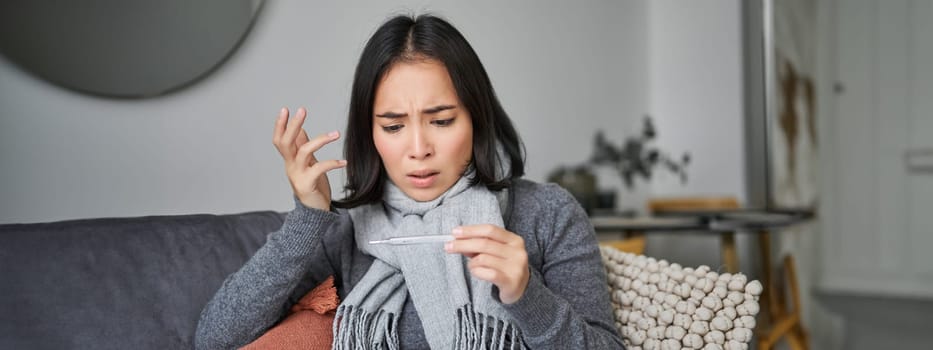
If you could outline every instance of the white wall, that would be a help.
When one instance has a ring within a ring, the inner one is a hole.
[[[744,203],[746,196],[745,177],[744,130],[741,19],[741,7],[738,0],[722,0],[695,2],[668,0],[654,0],[649,2],[649,62],[650,80],[649,99],[650,111],[659,134],[657,145],[662,150],[678,156],[686,150],[691,154],[687,184],[681,184],[680,179],[664,171],[651,185],[649,193],[641,196],[734,196]],[[677,257],[680,262],[688,265],[707,264],[716,268],[720,262],[718,235],[693,235],[681,234],[655,234],[648,237],[646,254],[661,257]],[[750,245],[748,236],[740,233],[737,237],[740,270],[753,272],[754,247]]]
[[[737,0],[721,0],[697,2],[686,2],[670,0],[654,0],[649,5],[649,24],[650,110],[659,131],[658,146],[677,155],[688,150],[693,158],[688,170],[690,180],[682,185],[677,177],[663,173],[652,185],[652,193],[657,196],[710,195],[731,195],[743,200],[745,195],[743,121],[742,73],[741,66],[742,53],[740,5]]]
[[[292,207],[290,192],[280,159],[271,144],[272,121],[279,107],[309,106],[311,114],[305,129],[314,134],[344,128],[351,78],[355,62],[367,37],[390,13],[432,10],[450,19],[473,44],[487,68],[503,104],[515,122],[528,148],[528,178],[540,181],[558,164],[576,164],[590,154],[592,133],[603,128],[611,139],[621,139],[628,127],[648,109],[647,8],[645,1],[545,2],[410,2],[396,6],[373,0],[349,5],[318,1],[268,1],[252,32],[232,58],[210,77],[183,91],[159,98],[125,101],[104,99],[76,94],[41,81],[0,57],[0,223],[49,221],[76,218],[196,213],[229,213],[268,209],[286,211]],[[341,144],[322,150],[320,158],[340,157]],[[344,183],[339,179],[331,184],[337,189]]]

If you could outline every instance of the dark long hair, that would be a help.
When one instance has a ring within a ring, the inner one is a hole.
[[[377,87],[386,71],[395,63],[428,59],[435,60],[445,65],[460,100],[471,115],[473,130],[473,150],[472,161],[476,171],[471,181],[484,184],[491,190],[499,190],[508,186],[511,180],[524,175],[524,147],[508,116],[498,101],[490,80],[477,55],[462,34],[446,21],[433,15],[399,16],[392,18],[377,29],[365,46],[356,69],[352,90],[345,141],[344,156],[347,161],[347,198],[333,203],[337,207],[349,208],[381,200],[387,175],[372,139],[373,107]],[[496,176],[500,156],[497,151],[497,143],[501,146],[510,165],[508,173]]]

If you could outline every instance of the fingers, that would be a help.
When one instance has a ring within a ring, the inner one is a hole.
[[[477,278],[487,281],[496,285],[503,289],[507,289],[511,286],[517,287],[524,280],[525,275],[521,273],[518,266],[483,264],[477,263],[475,258],[468,261],[468,268],[471,274]],[[527,272],[527,265],[525,269]]]
[[[321,147],[338,139],[340,135],[338,131],[332,131],[330,133],[316,136],[315,138],[302,144],[296,155],[296,161],[300,164],[313,166],[317,160],[314,156],[314,152],[318,151]]]
[[[347,162],[346,160],[329,160],[325,161],[316,162],[310,169],[311,173],[311,178],[316,179],[320,178],[323,174],[329,171],[336,169],[341,168],[346,166]]]
[[[516,263],[513,259],[505,258],[488,254],[478,254],[471,257],[468,261],[467,266],[470,271],[479,278],[489,281],[496,284],[507,282],[513,276],[517,276],[521,265]]]
[[[449,253],[461,252],[465,256],[469,257],[467,265],[471,275],[476,278],[495,284],[499,289],[500,302],[511,304],[521,298],[528,283],[530,276],[527,254],[524,247],[515,247],[487,238],[459,238],[446,244],[445,249]],[[509,234],[514,234],[502,229]]]
[[[480,254],[489,254],[497,257],[506,258],[524,258],[526,253],[523,239],[519,236],[500,227],[494,225],[484,224],[482,225],[471,225],[458,227],[452,230],[452,234],[456,239],[445,244],[445,248],[448,252],[463,254],[470,257]]]
[[[302,128],[299,133],[299,134],[296,139],[295,143],[298,148],[302,147],[301,146],[309,141],[309,138],[307,134],[303,128]]]
[[[315,162],[314,153],[323,146],[339,138],[339,133],[335,131],[328,134],[319,136],[315,140],[318,142],[311,142],[308,135],[302,127],[303,123],[307,116],[307,112],[305,108],[299,108],[295,116],[289,119],[289,113],[288,109],[283,107],[280,111],[275,123],[273,135],[273,143],[279,152],[285,159],[287,163],[292,163],[291,160],[296,160],[298,164],[305,165],[311,165]],[[311,143],[306,150],[302,148]]]
[[[493,268],[485,267],[470,267],[469,270],[472,275],[477,278],[494,284],[498,286],[498,285],[503,283],[503,274],[499,271]]]
[[[512,246],[520,246],[524,249],[524,243],[521,237],[502,228],[491,224],[483,224],[479,225],[469,225],[457,227],[452,230],[452,234],[456,239],[467,238],[483,238],[492,240]]]
[[[274,128],[273,139],[273,143],[279,152],[284,156],[282,138],[285,131],[286,123],[288,116],[288,109],[283,107],[280,111],[276,119]]]
[[[499,257],[486,254],[482,255],[478,255],[469,259],[468,264],[468,268],[472,270],[479,268],[487,268],[495,270],[505,269],[509,264],[509,260]]]
[[[521,249],[487,238],[458,238],[445,244],[445,248],[450,253],[458,253],[466,255],[470,257],[480,254],[487,254],[502,258],[508,258],[515,254],[519,254],[525,251],[523,246]]]
[[[296,138],[303,132],[302,125],[306,117],[306,110],[303,108],[299,108],[297,114],[292,118],[288,119],[288,112],[287,108],[282,108],[276,121],[273,138],[273,142],[279,152],[287,161],[294,158],[295,152],[297,151]]]
[[[293,153],[297,146],[294,146],[297,137],[302,130],[302,126],[305,120],[307,113],[304,107],[300,107],[295,116],[288,121],[286,128],[282,137],[281,142],[289,147]]]

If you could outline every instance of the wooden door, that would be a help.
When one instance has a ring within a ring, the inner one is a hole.
[[[821,273],[822,287],[833,290],[933,298],[933,148],[933,1],[923,0],[838,0],[835,6],[835,55],[827,66],[835,80],[831,104],[832,112],[825,126],[828,144],[825,150],[827,176],[823,182],[825,194],[822,249],[823,265]]]

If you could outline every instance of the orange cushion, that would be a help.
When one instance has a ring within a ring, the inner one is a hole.
[[[339,303],[333,277],[330,276],[307,294],[292,307],[289,315],[259,338],[242,348],[246,350],[277,349],[330,349],[333,340],[332,325],[336,309]]]

